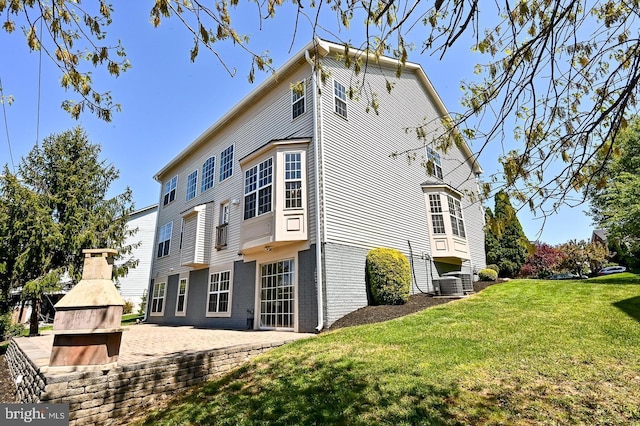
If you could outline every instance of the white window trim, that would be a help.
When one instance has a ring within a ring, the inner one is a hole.
[[[333,90],[333,110],[335,114],[341,117],[346,120],[348,119],[347,94],[347,88],[343,84],[338,81],[334,79]],[[345,95],[344,99],[340,98],[336,93],[336,84],[338,84],[344,88]],[[338,112],[336,107],[337,105],[337,99],[344,103],[344,111],[345,109],[344,115]]]
[[[218,179],[219,183],[223,182],[229,179],[233,176],[234,170],[235,150],[235,144],[231,144],[231,145],[224,149],[220,154],[220,163],[219,168]],[[230,167],[231,172],[228,176],[223,179],[221,179],[221,174],[223,169],[222,152],[223,152],[229,149],[230,148],[232,148],[231,159],[231,169]]]
[[[434,149],[430,147],[426,147],[427,167],[430,161],[434,162],[433,163],[433,173],[429,175],[441,180],[442,180],[443,176],[442,159],[439,153]]]
[[[267,157],[267,158],[248,168],[245,171],[243,179],[243,220],[249,220],[274,211],[275,182],[276,178],[275,173],[276,162],[274,157]],[[269,210],[262,212],[259,211],[260,203],[260,190],[271,186],[271,200]],[[271,161],[270,167],[271,169],[271,177],[270,182],[266,185],[260,186],[260,178],[261,166],[269,162]],[[246,219],[246,197],[252,194],[255,194],[255,208],[254,215]],[[256,171],[255,177],[256,175],[255,189],[247,192],[246,178],[248,173],[255,168]]]
[[[161,258],[169,256],[171,253],[171,243],[173,231],[173,221],[170,221],[161,226],[159,231],[158,234],[158,239],[157,243],[155,247],[156,251],[156,256],[157,258]],[[164,247],[165,245],[163,244],[163,254],[159,256],[157,252],[159,244],[168,242],[169,248],[166,255],[165,253],[164,255]],[[169,234],[169,238],[161,241],[160,238],[162,238],[162,231],[167,225],[170,229]]]
[[[447,202],[449,210],[449,217],[451,224],[452,234],[454,238],[465,239],[466,241],[466,235],[467,233],[462,206],[462,201],[459,199],[449,194],[447,195],[448,199]],[[453,222],[454,218],[457,221],[456,226],[458,229],[458,234],[455,233],[453,229]],[[452,200],[454,209],[453,213],[451,210],[451,206],[448,201]],[[462,234],[465,235],[460,235],[460,225],[462,225]]]
[[[202,164],[202,172],[200,188],[200,192],[201,194],[215,187],[216,177],[216,159],[215,155],[208,157]],[[206,174],[205,173],[205,166],[211,159],[213,164],[211,171],[211,186],[205,189],[204,187],[205,183]]]
[[[219,224],[229,224],[230,218],[230,201],[228,200],[221,203],[220,204],[220,213]],[[225,211],[226,213],[226,218],[225,215]]]
[[[185,201],[189,201],[195,198],[198,194],[198,170],[196,169],[189,174],[187,175],[186,182]],[[189,197],[189,179],[195,172],[195,179],[193,195],[192,197]]]
[[[445,237],[467,242],[469,236],[464,212],[463,199],[463,194],[446,184],[438,184],[436,185],[427,185],[422,187],[425,194],[426,206],[428,215],[429,227],[429,233],[431,237]],[[460,203],[460,218],[463,224],[465,232],[465,237],[458,236],[453,233],[453,228],[450,219],[451,215],[449,203],[450,198]],[[445,233],[441,234],[434,234],[432,214],[442,215]],[[430,195],[439,195],[441,208],[442,212],[432,213],[430,205]]]
[[[260,261],[256,262],[256,270],[254,320],[254,327],[260,330],[267,330],[298,331],[299,311],[299,290],[298,285],[300,262],[299,264],[298,253],[295,248],[280,252],[272,252],[267,255]],[[261,267],[266,264],[279,262],[292,259],[294,263],[294,275],[293,279],[294,297],[293,301],[294,307],[293,324],[293,328],[271,327],[265,327],[260,325],[261,307]]]
[[[299,81],[293,85],[303,84],[303,89],[301,97],[294,101],[294,96],[296,93],[292,86],[291,91],[291,109],[290,107],[292,121],[295,120],[307,112],[306,105],[306,79],[301,80],[303,81]],[[303,108],[302,112],[295,117],[293,115],[294,111],[293,107],[298,102],[302,101]]]
[[[149,315],[152,316],[164,316],[164,312],[166,307],[166,298],[167,284],[167,280],[163,278],[163,279],[155,281],[152,290],[150,300],[149,299],[150,304]],[[162,299],[162,307],[161,311],[155,312],[153,311],[154,301]],[[163,287],[162,297],[156,297],[155,294],[156,286],[159,286],[161,283]]]
[[[304,174],[305,172],[303,163],[304,157],[302,151],[285,151],[282,158],[284,171],[283,186],[284,205],[283,209],[287,211],[304,210],[304,200],[306,195],[304,185]],[[300,189],[299,187],[300,194],[300,206],[292,207],[286,207],[287,199],[287,183],[292,182],[300,182]],[[299,167],[300,177],[298,178],[286,178],[287,155],[298,155],[300,158],[300,169]]]
[[[228,200],[220,203],[219,216],[218,224],[216,228],[215,242],[215,246],[216,250],[220,250],[228,248],[228,229],[230,217],[230,201]],[[225,233],[224,244],[221,245],[222,239],[218,238],[221,231]],[[221,228],[226,225],[224,231]],[[226,211],[226,217],[224,216]]]
[[[431,228],[430,232],[434,235],[447,235],[447,228],[445,218],[445,212],[443,202],[442,200],[443,196],[447,197],[447,195],[439,192],[428,193],[429,211],[431,222]],[[435,225],[434,216],[439,216],[441,222],[442,232],[436,232]],[[437,205],[432,205],[432,197],[434,197],[437,196]],[[432,211],[435,209],[439,209],[439,211]]]
[[[163,197],[162,203],[164,207],[174,202],[176,198],[178,181],[178,176],[176,175],[170,179],[165,182],[164,187]],[[172,201],[170,196],[171,192],[175,193]],[[165,197],[168,200],[165,203]],[[174,181],[175,179],[175,183],[173,183]]]
[[[234,284],[233,271],[233,264],[214,268],[210,268],[207,280],[206,290],[205,305],[205,316],[209,318],[220,318],[231,317],[232,313],[233,291]],[[211,280],[211,275],[218,273],[223,273],[225,272],[229,272],[229,285],[228,312],[209,312],[209,288]]]
[[[179,316],[183,317],[186,316],[189,287],[189,281],[188,277],[184,276],[180,276],[178,282],[178,286],[176,294],[176,299],[175,316]],[[180,285],[183,280],[185,281],[185,290],[184,297],[183,310],[181,311],[178,310],[180,293]]]

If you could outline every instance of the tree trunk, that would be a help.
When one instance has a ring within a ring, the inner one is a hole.
[[[40,300],[36,298],[32,298],[31,301],[32,308],[30,321],[29,336],[37,336],[39,332],[39,310]]]

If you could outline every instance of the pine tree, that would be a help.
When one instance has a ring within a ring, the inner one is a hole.
[[[499,275],[502,277],[511,277],[516,276],[526,261],[528,256],[528,241],[512,205],[506,192],[500,191],[494,197],[495,205],[493,214],[491,214],[491,210],[487,208],[487,224],[485,230],[485,248],[488,264],[497,264],[500,270]]]
[[[35,146],[20,164],[16,175],[11,174],[8,167],[4,167],[4,176],[0,181],[0,216],[7,219],[10,226],[0,227],[1,239],[5,243],[0,246],[0,274],[5,287],[22,288],[23,297],[32,300],[32,310],[30,334],[38,334],[38,306],[42,295],[58,288],[61,275],[65,273],[75,280],[79,280],[84,257],[82,249],[105,247],[116,248],[121,256],[130,253],[133,246],[125,244],[125,240],[137,230],[127,230],[128,215],[133,211],[132,193],[128,188],[121,194],[108,198],[107,193],[111,184],[120,176],[115,167],[99,159],[100,145],[91,144],[82,128],[78,128],[45,138],[41,146]],[[115,273],[124,274],[129,266],[135,266],[134,261]]]

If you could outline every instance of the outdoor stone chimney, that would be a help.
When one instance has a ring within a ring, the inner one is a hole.
[[[122,335],[121,320],[124,302],[112,281],[113,256],[118,253],[115,249],[83,249],[85,256],[82,280],[65,295],[55,306],[56,310],[53,327],[54,339],[49,365],[51,367],[64,367],[71,370],[108,369],[116,365],[119,353]]]

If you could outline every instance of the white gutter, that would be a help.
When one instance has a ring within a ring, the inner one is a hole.
[[[316,198],[315,207],[316,233],[316,272],[317,294],[318,324],[315,330],[321,331],[324,325],[323,306],[323,280],[322,255],[321,251],[322,247],[322,237],[320,220],[321,216],[320,199],[320,179],[319,175],[320,169],[319,167],[321,154],[319,149],[318,130],[318,113],[320,109],[318,107],[318,97],[317,76],[314,62],[310,58],[308,48],[305,52],[305,59],[310,64],[312,72],[313,108],[313,131],[314,153],[314,171],[315,169],[314,189]]]

